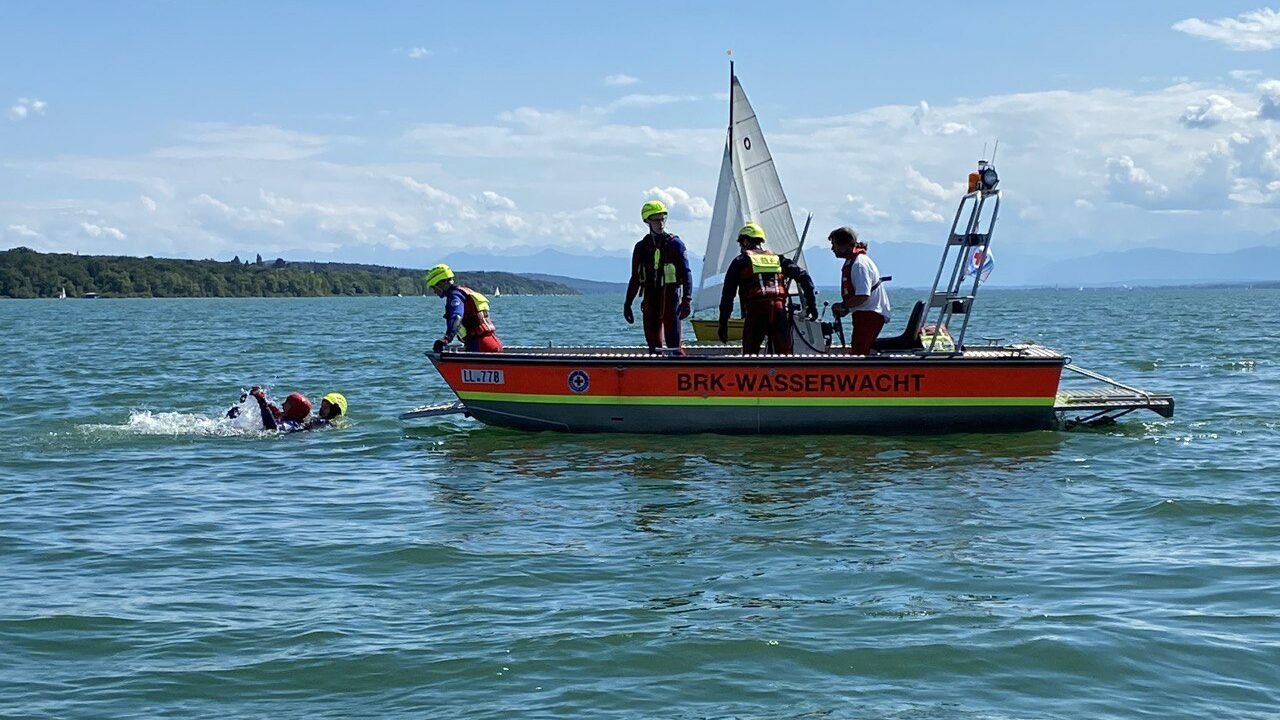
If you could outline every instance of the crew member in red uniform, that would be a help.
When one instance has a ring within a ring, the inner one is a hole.
[[[634,322],[632,304],[638,293],[641,297],[642,322],[647,343],[651,352],[663,347],[673,349],[679,354],[683,354],[681,339],[682,321],[691,314],[692,286],[686,248],[680,237],[665,232],[667,209],[659,200],[644,203],[641,212],[642,219],[651,231],[634,246],[631,265],[631,275],[627,290],[623,316],[629,324]]]
[[[743,318],[743,354],[758,354],[764,340],[768,338],[773,354],[789,354],[793,353],[792,324],[786,310],[787,280],[795,280],[801,288],[806,315],[810,320],[817,317],[814,283],[808,273],[796,263],[764,248],[765,232],[759,224],[750,221],[741,229],[737,240],[742,251],[729,265],[724,279],[719,318],[719,340],[725,342],[728,336],[728,321],[733,309],[734,295],[738,296]]]
[[[438,264],[429,271],[425,279],[427,286],[438,296],[446,299],[446,330],[444,335],[433,344],[433,351],[440,352],[456,337],[463,341],[464,349],[469,352],[501,352],[503,348],[489,314],[489,302],[485,296],[467,287],[456,284],[454,273],[448,265]]]
[[[833,254],[845,260],[841,273],[841,302],[832,306],[833,313],[838,317],[852,314],[852,333],[851,354],[860,355],[868,354],[890,314],[890,305],[884,282],[876,265],[867,254],[867,245],[859,240],[855,231],[849,227],[841,227],[830,232],[829,237]]]

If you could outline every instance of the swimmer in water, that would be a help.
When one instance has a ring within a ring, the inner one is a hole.
[[[278,407],[268,401],[262,389],[255,385],[248,394],[256,400],[259,408],[264,430],[275,430],[281,432],[289,432],[319,429],[331,425],[333,420],[347,413],[347,402],[344,396],[335,392],[324,395],[317,416],[311,416],[311,402],[300,393],[292,393],[286,399],[282,407]],[[227,414],[228,419],[238,416],[238,407],[234,407]],[[248,398],[242,395],[241,402]]]

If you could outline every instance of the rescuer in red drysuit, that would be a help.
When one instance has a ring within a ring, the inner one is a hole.
[[[725,275],[720,306],[718,337],[722,343],[728,339],[728,320],[733,311],[734,295],[738,296],[743,318],[743,354],[758,354],[764,340],[768,338],[773,354],[789,354],[793,353],[792,324],[786,308],[787,280],[795,280],[801,288],[806,315],[810,320],[817,319],[814,285],[808,273],[795,262],[764,249],[765,232],[759,224],[750,221],[740,230],[738,241],[743,252],[731,262]]]
[[[624,318],[629,324],[634,322],[632,304],[638,292],[642,298],[642,321],[647,344],[652,352],[664,347],[675,350],[676,354],[684,354],[681,342],[682,321],[691,314],[692,290],[691,275],[685,245],[680,238],[665,231],[667,212],[665,205],[657,200],[644,203],[641,212],[642,219],[651,231],[634,246],[631,264],[631,275],[627,290],[623,313]]]
[[[483,295],[467,287],[456,284],[454,273],[448,265],[440,264],[433,267],[425,277],[426,284],[436,295],[446,299],[446,333],[432,345],[435,352],[440,352],[456,337],[462,339],[466,352],[501,352],[503,347],[496,334],[496,329],[490,317],[488,299]]]
[[[841,301],[832,306],[833,313],[839,318],[851,313],[853,326],[850,354],[865,355],[869,353],[882,328],[889,318],[890,304],[883,283],[886,278],[882,278],[876,265],[867,254],[867,245],[859,241],[856,233],[851,227],[841,227],[830,232],[829,237],[833,254],[844,260],[841,276]]]

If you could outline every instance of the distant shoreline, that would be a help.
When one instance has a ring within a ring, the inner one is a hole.
[[[85,299],[84,294],[95,294],[99,299],[287,298],[308,297],[408,297],[427,295],[422,283],[423,270],[373,265],[287,261],[283,259],[244,261],[195,260],[121,256],[88,256],[39,252],[22,247],[0,252],[0,299],[56,299],[62,290],[68,299]],[[552,296],[609,295],[624,293],[627,284],[545,274],[458,270],[459,282],[487,295]],[[1219,289],[1280,289],[1280,280],[1185,283],[1151,280],[1093,285],[1059,285],[989,286],[985,291],[1030,290]],[[895,287],[895,291],[928,291],[928,287]],[[839,294],[835,287],[818,287],[825,296]]]
[[[15,299],[56,298],[63,294],[68,298],[104,299],[108,298],[291,297],[385,297],[425,295],[424,270],[343,263],[292,262],[279,258],[269,262],[258,255],[253,261],[196,260],[42,253],[22,247],[0,252],[0,297]],[[584,291],[554,276],[536,276],[505,272],[457,271],[458,282],[486,295],[580,295]]]

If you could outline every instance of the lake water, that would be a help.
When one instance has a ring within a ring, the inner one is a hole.
[[[399,411],[451,396],[421,354],[440,333],[442,306],[436,298],[33,301],[0,302],[0,336],[5,362],[0,392],[0,717],[74,718],[629,717],[892,718],[1275,717],[1280,711],[1280,369],[1275,358],[1280,290],[1051,291],[990,291],[980,299],[972,337],[1036,338],[1092,369],[1178,398],[1174,420],[1135,415],[1106,430],[933,438],[526,435],[457,419],[403,423]],[[618,297],[534,298],[494,298],[499,333],[507,344],[638,343],[640,331],[621,322]],[[272,385],[272,394],[344,392],[352,409],[342,429],[280,437],[233,431],[216,418],[249,384]],[[897,330],[915,293],[896,291]]]

